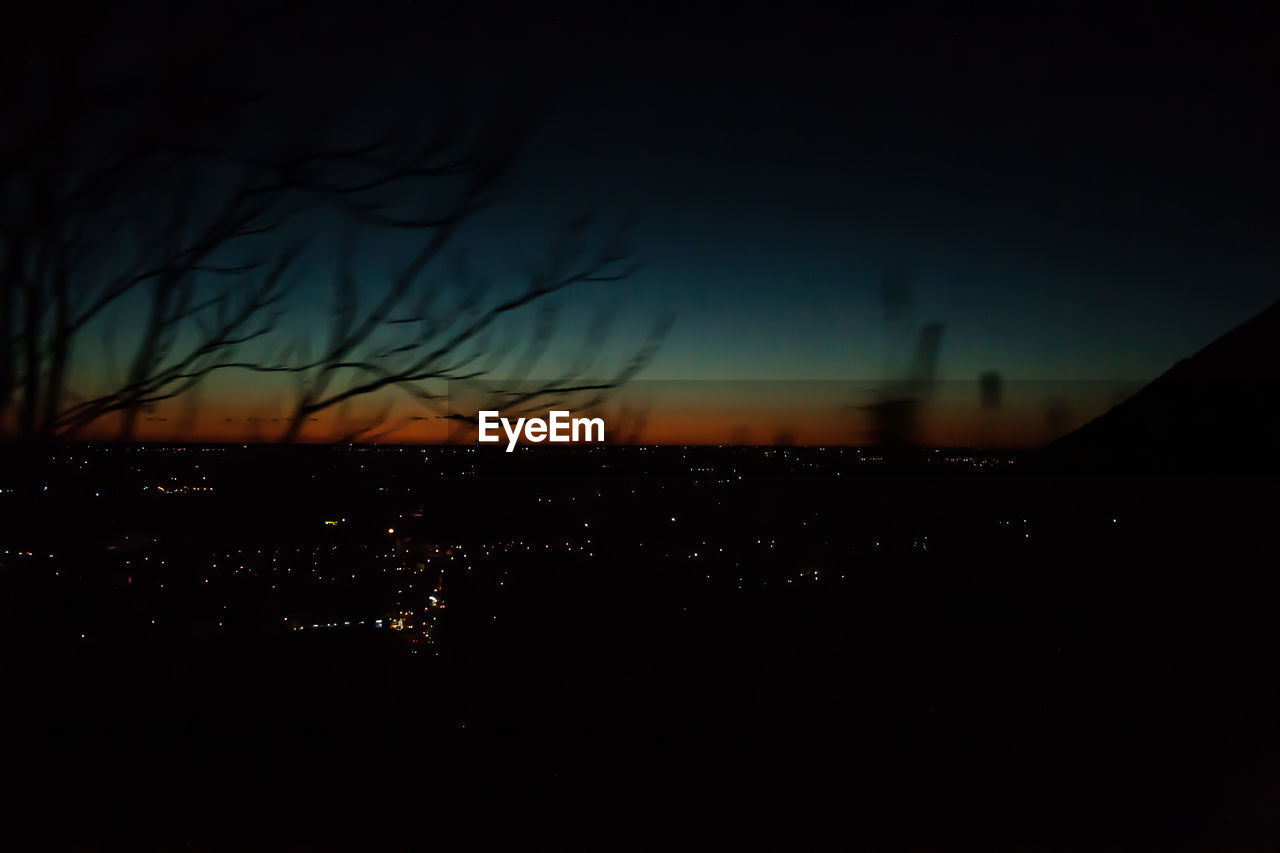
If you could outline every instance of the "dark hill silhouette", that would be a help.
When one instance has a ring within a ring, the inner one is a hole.
[[[1280,471],[1276,443],[1280,438],[1280,301],[1181,361],[1119,405],[1048,446],[1042,457],[1050,466],[1099,471],[1169,473],[1181,472],[1245,474]]]

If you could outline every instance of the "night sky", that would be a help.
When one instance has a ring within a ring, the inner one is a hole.
[[[947,323],[942,368],[948,377],[967,378],[990,368],[1018,378],[1149,378],[1266,305],[1276,297],[1276,171],[1273,166],[1276,60],[1264,47],[1262,22],[1147,16],[1124,19],[1083,12],[978,19],[921,12],[887,20],[864,16],[847,22],[790,16],[756,20],[631,21],[593,39],[582,29],[584,71],[571,82],[529,164],[530,212],[581,196],[601,208],[616,198],[641,210],[645,301],[678,310],[681,327],[653,369],[665,377],[864,378],[883,370],[877,346],[885,325],[877,288],[886,265],[902,266],[912,278],[916,318]]]
[[[812,16],[788,6],[753,14],[729,6],[720,15],[619,8],[589,13],[425,10],[418,4],[310,5],[257,19],[251,7],[226,45],[238,67],[271,97],[245,131],[267,135],[289,128],[309,108],[356,137],[369,126],[431,124],[434,95],[447,90],[477,114],[510,108],[535,92],[549,92],[501,201],[466,224],[456,240],[474,268],[514,287],[565,219],[589,212],[603,221],[634,219],[630,242],[643,267],[632,279],[566,292],[556,340],[542,364],[548,370],[578,350],[581,330],[597,308],[613,310],[603,358],[622,358],[642,340],[655,318],[671,313],[675,324],[637,391],[655,409],[678,398],[678,385],[655,380],[734,380],[763,409],[791,411],[753,435],[787,429],[804,440],[839,440],[839,430],[808,434],[794,408],[752,381],[879,381],[907,361],[922,323],[944,323],[937,377],[957,396],[976,399],[976,377],[996,370],[1013,389],[1023,386],[1033,428],[1015,427],[1006,440],[1040,441],[1048,383],[1071,380],[1109,384],[1071,414],[1078,421],[1251,316],[1277,298],[1277,61],[1268,20],[1251,11],[1170,12],[1159,7],[1119,14],[1107,7],[1028,5],[1020,13],[981,13],[896,3],[893,10]],[[218,377],[202,399],[213,432],[233,438],[244,417],[283,414],[271,406],[279,391],[262,377]],[[204,22],[150,16],[146,7],[106,41],[108,62],[132,63],[164,34],[200,41]],[[722,440],[752,415],[725,403],[722,417],[675,406],[656,438]],[[323,251],[307,256],[307,279],[286,322],[293,334],[318,321],[330,263]],[[376,238],[364,244],[365,299],[406,245]],[[813,384],[814,411],[845,412],[857,395]],[[910,283],[899,312],[888,316],[881,283],[889,269]]]

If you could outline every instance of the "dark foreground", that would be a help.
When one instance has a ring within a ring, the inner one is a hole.
[[[738,848],[1253,849],[1280,835],[1280,632],[1274,619],[1277,482],[1248,476],[1078,476],[1037,467],[1032,460],[940,454],[909,464],[887,464],[853,451],[689,449],[477,454],[462,450],[86,448],[9,455],[1,485],[2,676],[9,713],[7,846],[422,847],[591,849]]]

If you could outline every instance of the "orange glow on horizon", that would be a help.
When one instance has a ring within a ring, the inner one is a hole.
[[[865,420],[828,412],[825,417],[806,417],[790,410],[742,409],[725,410],[662,411],[651,414],[638,434],[628,430],[625,423],[615,432],[609,431],[610,419],[606,413],[606,444],[767,446],[785,443],[800,446],[854,446],[871,444],[871,432]],[[1034,412],[1006,413],[997,421],[984,420],[961,413],[940,411],[923,421],[919,434],[920,443],[930,446],[974,446],[1027,447],[1041,445],[1046,439]],[[230,409],[214,410],[180,428],[170,418],[153,418],[139,423],[133,440],[144,442],[275,443],[283,438],[290,422],[285,417],[249,419],[227,415]],[[450,438],[451,421],[435,418],[385,424],[370,431],[372,442],[362,435],[355,443],[448,445],[474,445],[474,430]],[[302,432],[299,443],[328,443],[341,439],[352,431],[341,424],[319,418]],[[117,425],[104,421],[77,438],[114,441],[119,438]]]

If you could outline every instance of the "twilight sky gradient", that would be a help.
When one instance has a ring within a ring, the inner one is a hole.
[[[1006,426],[992,432],[1015,444],[1044,440],[1044,406],[1071,399],[1071,422],[1085,418],[1268,305],[1278,294],[1277,62],[1265,21],[1250,12],[1130,12],[1039,4],[1009,15],[908,4],[846,20],[775,6],[772,13],[676,14],[642,11],[437,13],[409,5],[299,6],[283,29],[246,34],[255,79],[277,94],[303,80],[310,98],[359,132],[362,122],[411,118],[434,86],[451,85],[482,109],[535,78],[554,81],[554,92],[502,204],[474,219],[459,237],[475,266],[512,285],[558,223],[580,212],[636,218],[632,243],[645,268],[629,282],[567,296],[560,337],[546,357],[548,368],[577,350],[577,328],[601,304],[616,311],[606,357],[629,353],[658,314],[674,311],[677,324],[644,378],[654,380],[879,380],[905,364],[921,322],[945,323],[938,374],[954,398],[976,406],[976,377],[995,370],[1011,381]],[[670,384],[656,382],[635,392],[651,412],[653,439],[726,441],[750,422],[759,441],[784,432],[821,442],[842,434],[858,391],[812,390],[812,405],[780,405],[762,385],[715,412],[691,413]],[[238,437],[246,418],[279,416],[279,388],[266,379],[239,377],[212,382],[201,399],[200,434]],[[911,277],[911,310],[891,323],[878,291],[889,266]],[[374,242],[362,263],[371,281],[404,247]],[[934,438],[959,443],[975,437],[958,415],[939,418]],[[289,320],[298,331],[316,320],[314,298],[304,298]],[[307,275],[319,292],[327,280],[325,259],[316,255]],[[152,21],[135,29],[140,43],[171,24]],[[168,411],[153,426],[159,436],[180,416]],[[1068,394],[1048,381],[1091,381]],[[423,437],[421,422],[403,436]]]

